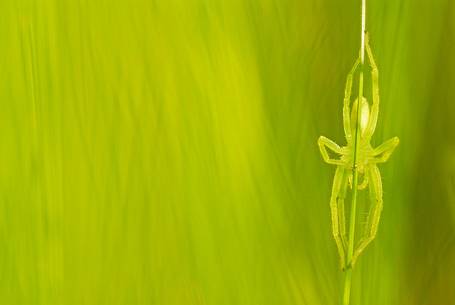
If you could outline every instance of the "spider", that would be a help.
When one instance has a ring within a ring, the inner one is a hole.
[[[353,76],[359,65],[361,59],[357,59],[347,77],[343,107],[343,123],[347,146],[341,147],[331,140],[322,136],[317,140],[321,154],[325,162],[337,166],[333,182],[330,204],[333,235],[335,239],[340,258],[341,269],[345,269],[347,263],[353,266],[359,256],[376,235],[383,205],[381,176],[377,164],[386,162],[400,141],[397,137],[392,138],[375,148],[371,146],[370,141],[376,127],[379,107],[378,71],[369,43],[368,35],[366,35],[365,43],[369,64],[371,68],[372,92],[372,104],[371,111],[367,100],[364,96],[359,106],[358,98],[352,103],[352,109],[350,113],[351,93]],[[359,180],[363,180],[358,186],[359,191],[369,187],[370,206],[365,229],[353,253],[351,262],[345,262],[347,249],[344,202],[348,185],[352,190],[352,176],[353,170],[358,170]],[[359,107],[359,132],[356,165],[354,165],[354,158],[355,132],[357,125],[357,107]],[[331,150],[336,157],[330,157],[327,149]]]

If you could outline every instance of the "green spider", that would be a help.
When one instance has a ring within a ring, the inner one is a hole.
[[[360,105],[359,122],[360,134],[358,143],[357,168],[359,179],[363,176],[363,181],[357,186],[360,191],[369,186],[371,205],[369,211],[365,230],[356,247],[353,254],[351,263],[352,267],[359,256],[376,235],[383,205],[381,176],[377,164],[386,162],[400,141],[397,137],[388,140],[376,148],[371,147],[370,141],[376,127],[379,107],[378,70],[374,60],[367,35],[365,39],[366,49],[371,70],[372,88],[372,97],[373,101],[371,111],[367,100],[363,97]],[[326,137],[321,136],[317,141],[323,158],[326,163],[337,165],[336,172],[334,178],[330,203],[333,233],[340,257],[341,269],[346,268],[346,252],[348,248],[346,238],[346,228],[344,204],[348,183],[352,190],[352,179],[354,151],[355,131],[357,124],[357,115],[358,99],[355,100],[352,106],[352,110],[350,114],[350,100],[353,76],[360,62],[358,58],[347,77],[343,109],[343,119],[344,131],[347,142],[347,146],[341,147]],[[337,158],[331,158],[328,153],[327,148],[337,155]]]

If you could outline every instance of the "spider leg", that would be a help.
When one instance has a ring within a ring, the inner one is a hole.
[[[365,173],[363,177],[363,179],[362,183],[358,185],[357,189],[360,190],[361,190],[365,189],[368,185],[369,179],[368,180],[368,175]]]
[[[388,140],[373,150],[373,155],[374,157],[373,162],[376,163],[382,163],[386,162],[395,149],[399,143],[399,141],[398,137],[394,137],[394,138]]]
[[[367,32],[365,39],[365,46],[367,53],[371,69],[372,91],[372,97],[373,101],[369,119],[368,124],[365,130],[364,135],[365,138],[370,139],[374,132],[376,127],[378,117],[379,107],[379,92],[378,75],[378,71],[372,52],[369,42],[369,37]]]
[[[327,148],[328,148],[333,152],[337,154],[342,155],[343,154],[342,149],[340,146],[331,140],[323,136],[320,136],[318,140],[318,145],[320,149],[321,154],[325,162],[329,164],[339,165],[343,165],[344,163],[343,161],[335,159],[330,158],[329,153],[328,155]]]
[[[345,253],[346,249],[345,242],[343,236],[345,233],[344,208],[344,200],[346,185],[346,177],[347,179],[346,171],[342,166],[338,166],[335,174],[332,188],[332,192],[330,201],[330,205],[332,221],[332,228],[333,234],[339,254],[341,268],[344,269],[346,265]],[[340,202],[342,208],[340,210]],[[341,217],[343,219],[340,224]]]
[[[364,235],[360,240],[358,246],[355,250],[352,259],[351,265],[353,266],[360,255],[368,245],[376,236],[382,210],[383,206],[382,193],[382,185],[381,178],[379,170],[376,165],[371,165],[367,170],[369,174],[370,178],[370,185],[369,190],[371,203]]]
[[[339,223],[340,233],[342,241],[343,241],[344,249],[348,249],[348,244],[346,238],[346,228],[345,207],[344,203],[346,196],[347,191],[350,172],[349,170],[344,170],[343,178],[338,197],[337,198],[338,213]]]
[[[353,76],[360,62],[361,61],[358,57],[354,64],[347,77],[345,89],[345,91],[343,109],[343,123],[345,135],[348,142],[350,142],[351,137],[352,137],[351,133],[350,110],[350,99],[352,88],[352,86]]]

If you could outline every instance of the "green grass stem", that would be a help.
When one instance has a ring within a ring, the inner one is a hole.
[[[345,282],[343,300],[343,305],[350,305],[350,296],[352,277],[352,265],[351,263],[353,254],[355,237],[356,210],[358,177],[357,164],[358,144],[360,135],[359,130],[360,121],[359,116],[361,107],[357,107],[356,119],[355,138],[354,147],[353,168],[352,199],[350,216],[347,261],[347,266],[345,272]],[[359,86],[358,105],[360,105],[363,97],[363,79],[364,57],[365,29],[365,18],[366,0],[362,0],[361,27],[361,39],[360,58],[361,62],[360,65]]]

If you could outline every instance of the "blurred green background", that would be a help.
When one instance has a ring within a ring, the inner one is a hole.
[[[303,304],[314,305],[339,304],[344,282],[331,232],[329,201],[334,168],[322,162],[315,140],[322,134],[341,144],[343,140],[341,112],[345,78],[359,51],[360,0],[162,0],[96,1],[82,0],[8,0],[0,2],[0,249],[0,304],[80,304],[201,304],[214,305]],[[352,304],[388,305],[455,304],[455,3],[451,0],[367,0],[367,27],[380,73],[381,111],[373,142],[374,146],[395,135],[402,141],[388,163],[381,165],[384,189],[384,208],[377,238],[361,257],[353,273]],[[369,204],[361,199],[360,208]]]

